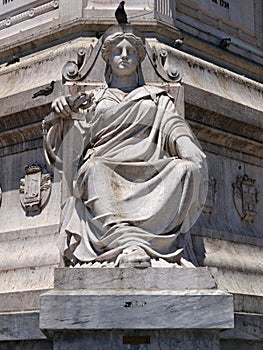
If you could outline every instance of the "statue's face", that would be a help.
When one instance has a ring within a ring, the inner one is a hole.
[[[123,39],[112,48],[111,54],[109,58],[109,63],[112,69],[112,71],[115,75],[120,77],[123,76],[129,76],[135,72],[139,63],[139,58],[138,53],[136,49],[127,39]]]

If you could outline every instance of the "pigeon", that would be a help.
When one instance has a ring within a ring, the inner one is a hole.
[[[55,81],[52,81],[49,86],[46,87],[33,94],[32,98],[35,98],[39,96],[47,96],[51,94],[53,92]]]
[[[184,41],[184,38],[179,38],[174,41],[174,45],[173,46],[178,49],[179,48],[183,45]]]
[[[20,59],[17,55],[13,55],[12,59],[9,60],[6,65],[7,66],[17,63],[21,60]]]
[[[128,24],[127,15],[124,8],[125,2],[126,1],[121,1],[115,12],[115,16],[117,21],[120,25],[127,24]]]
[[[231,38],[225,38],[221,40],[219,45],[220,47],[221,48],[225,50],[230,46],[231,42]]]

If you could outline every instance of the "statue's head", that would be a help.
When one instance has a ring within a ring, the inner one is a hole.
[[[146,54],[145,45],[144,46],[145,40],[141,32],[137,29],[130,25],[121,26],[117,25],[109,28],[104,34],[102,40],[103,41],[102,48],[102,57],[108,64],[110,55],[112,51],[112,48],[125,39],[130,42],[130,43],[134,48],[137,52],[140,63],[144,60]]]
[[[138,77],[138,85],[142,85],[143,81],[140,64],[144,59],[146,55],[146,52],[144,43],[144,39],[141,33],[135,28],[129,25],[123,26],[114,26],[109,28],[105,33],[102,39],[102,48],[101,50],[102,56],[105,61],[107,65],[106,72],[106,79],[109,84],[111,83],[111,74],[124,75],[128,76],[136,72]]]

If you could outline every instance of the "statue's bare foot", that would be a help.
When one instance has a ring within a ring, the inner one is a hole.
[[[132,246],[123,250],[123,251],[118,257],[116,261],[116,265],[117,265],[121,268],[133,267],[134,268],[146,268],[151,266],[151,258],[147,254],[141,247],[137,246]]]

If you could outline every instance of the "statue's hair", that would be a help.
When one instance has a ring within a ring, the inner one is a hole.
[[[105,33],[103,37],[103,42],[101,51],[103,59],[107,62],[109,61],[109,57],[111,53],[112,47],[117,43],[124,39],[128,40],[132,45],[134,45],[138,53],[139,61],[142,62],[146,56],[146,52],[144,44],[144,39],[141,33],[136,29],[129,25],[124,26],[118,26],[110,27]]]

